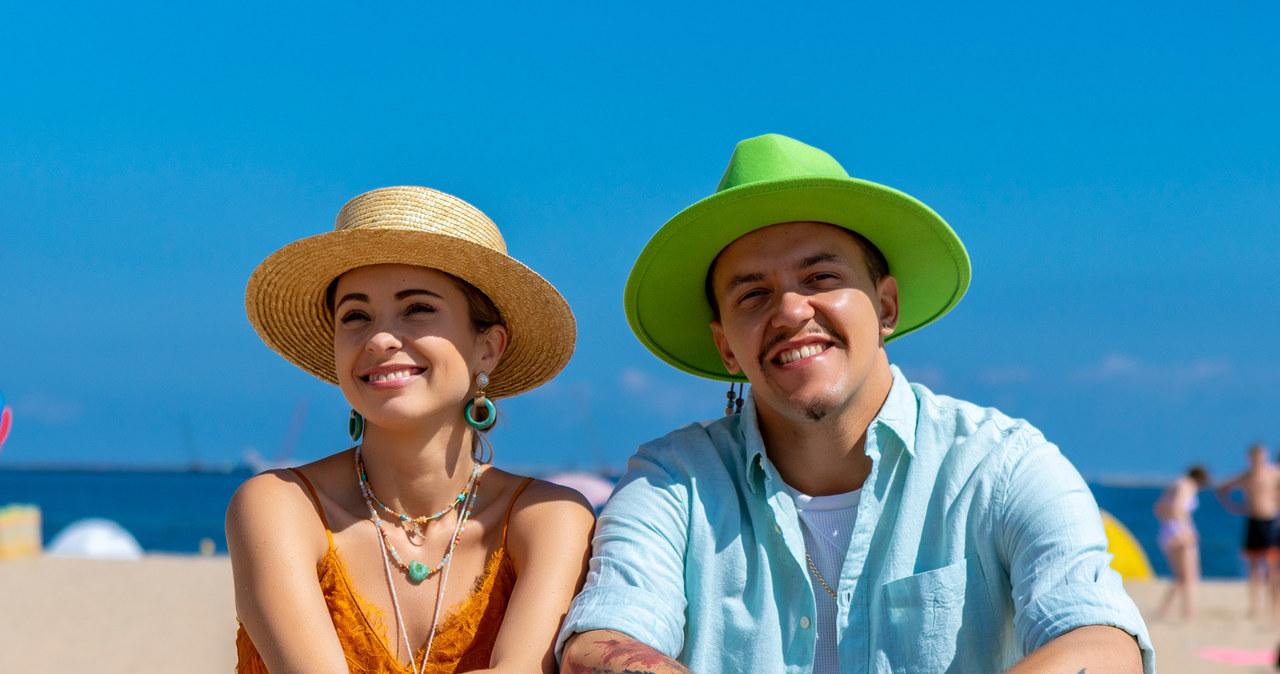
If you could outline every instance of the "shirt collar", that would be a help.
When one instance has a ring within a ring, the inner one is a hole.
[[[878,414],[872,421],[872,425],[886,429],[898,437],[908,454],[914,457],[914,449],[919,410],[919,403],[915,393],[897,366],[890,365],[893,381],[890,391]]]
[[[914,456],[915,435],[918,418],[918,401],[914,392],[904,376],[896,366],[890,365],[893,380],[890,391],[878,414],[873,420],[868,433],[868,442],[880,443],[882,436],[878,429],[884,429],[896,435],[910,456]],[[747,484],[756,494],[762,489],[766,475],[765,467],[769,462],[758,426],[758,421],[753,392],[749,390],[742,411],[739,416],[746,457]]]

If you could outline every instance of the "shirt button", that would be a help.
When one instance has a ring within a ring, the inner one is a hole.
[[[802,616],[799,621],[799,624],[802,629],[808,629],[811,623],[810,619],[806,616]]]

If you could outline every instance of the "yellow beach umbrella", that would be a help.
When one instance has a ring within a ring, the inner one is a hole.
[[[1140,545],[1129,530],[1117,519],[1106,511],[1102,509],[1101,514],[1108,543],[1108,551],[1114,556],[1110,566],[1119,573],[1124,580],[1148,580],[1154,577],[1150,561]]]

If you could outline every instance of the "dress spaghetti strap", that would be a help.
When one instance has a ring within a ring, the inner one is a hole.
[[[299,478],[308,491],[325,530],[328,540],[329,547],[331,550],[334,546],[332,534],[328,521],[315,489],[310,482],[298,469],[292,467],[287,469]],[[505,539],[505,524],[504,526],[504,541]]]
[[[517,488],[511,498],[504,516],[502,539],[501,545],[505,549],[506,545],[509,520],[516,500],[529,484],[533,481],[533,477],[526,477],[522,483]]]

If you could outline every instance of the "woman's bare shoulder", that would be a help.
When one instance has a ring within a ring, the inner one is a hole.
[[[565,534],[589,531],[594,525],[595,518],[594,511],[585,497],[577,490],[540,479],[533,479],[512,504],[511,527],[516,532],[530,532],[536,536],[554,532]]]
[[[577,490],[545,480],[506,472],[496,468],[491,468],[489,474],[500,475],[505,484],[509,485],[512,492],[528,479],[528,485],[520,493],[513,504],[512,518],[516,518],[517,514],[531,508],[546,510],[564,508],[575,510],[584,509],[588,512],[593,512],[588,500]]]
[[[322,549],[327,547],[327,538],[320,510],[312,494],[312,488],[322,495],[331,489],[341,453],[295,468],[268,470],[249,478],[234,493],[228,506],[226,526],[228,536],[243,540],[268,536],[282,542],[300,543]]]
[[[248,479],[237,488],[230,501],[229,512],[248,514],[255,514],[261,511],[290,511],[299,504],[310,500],[302,481],[293,469],[273,469],[258,474]]]

